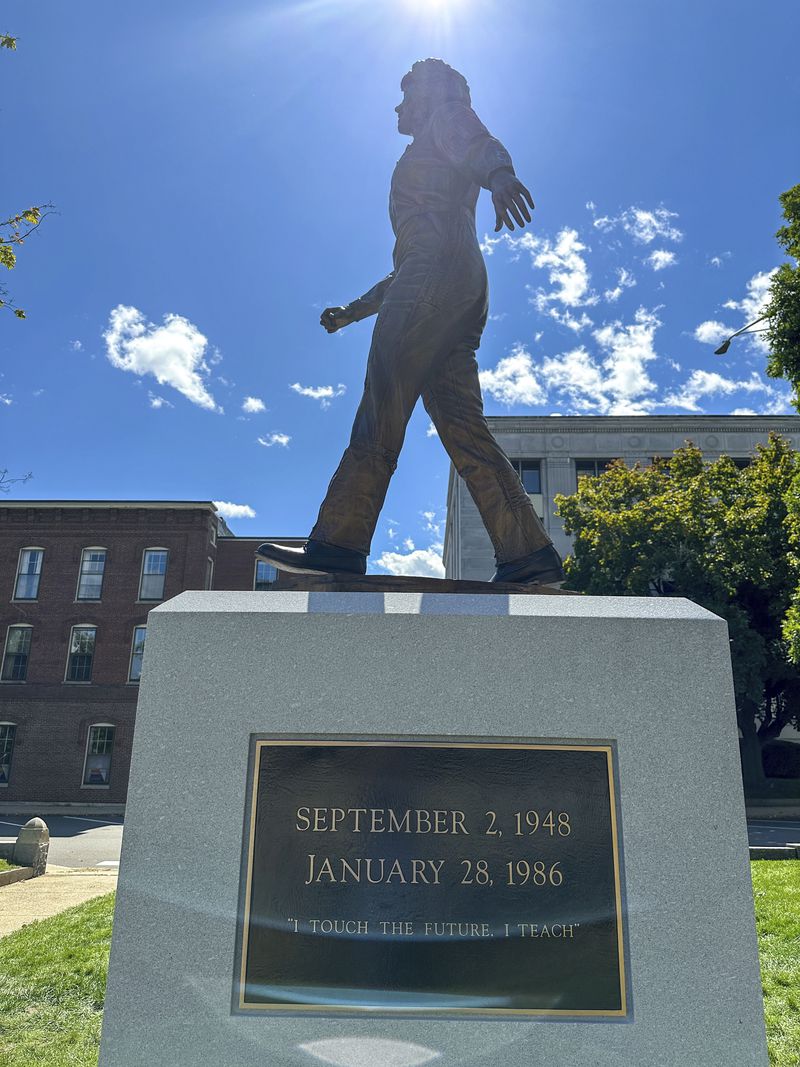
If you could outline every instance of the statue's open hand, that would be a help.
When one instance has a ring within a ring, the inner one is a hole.
[[[320,318],[320,322],[329,334],[333,333],[355,321],[348,307],[339,306],[326,308],[323,312]]]
[[[495,232],[500,231],[505,224],[511,232],[515,229],[514,222],[522,229],[526,223],[531,223],[531,215],[529,209],[533,210],[535,206],[529,191],[509,169],[496,171],[491,180],[492,199],[496,214]]]

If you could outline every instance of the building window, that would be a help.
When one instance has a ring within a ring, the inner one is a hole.
[[[102,548],[85,548],[82,553],[77,594],[76,599],[81,600],[92,600],[99,601],[101,597],[106,555],[106,550]]]
[[[161,600],[163,596],[168,557],[168,550],[157,548],[144,550],[142,571],[139,594],[139,600]]]
[[[147,628],[145,624],[134,627],[129,673],[129,682],[139,682],[141,677],[142,666]]]
[[[600,458],[596,459],[575,459],[576,481],[576,486],[582,477],[596,477],[603,473],[607,467],[614,460],[605,458]]]
[[[73,682],[91,682],[93,661],[96,641],[96,626],[73,626],[71,631],[69,655],[67,665],[66,681]]]
[[[257,560],[255,570],[254,587],[255,591],[272,589],[277,579],[277,569],[265,560]]]
[[[14,594],[14,600],[37,600],[44,550],[40,548],[26,548],[21,550],[20,554]]]
[[[83,778],[83,786],[108,786],[110,782],[110,773],[116,726],[109,724],[96,724],[89,727]]]
[[[2,681],[23,682],[26,678],[31,640],[32,629],[31,625],[9,625],[7,635],[2,667]]]
[[[214,569],[214,560],[208,556],[207,561],[205,583],[205,589],[208,590],[212,589]]]
[[[541,472],[541,460],[513,459],[511,463],[518,475],[539,517],[542,518],[544,513],[544,506],[542,493]]]
[[[541,464],[539,460],[520,460],[511,460],[512,465],[515,469],[526,491],[530,495],[538,495],[542,493],[541,484]]]
[[[210,542],[214,547],[217,542],[217,520],[214,516],[210,528]]]
[[[0,724],[0,786],[5,786],[9,784],[16,729],[16,725],[11,723],[4,722]]]

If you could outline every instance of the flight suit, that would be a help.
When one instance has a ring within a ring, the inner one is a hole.
[[[514,166],[504,146],[491,136],[470,106],[450,102],[439,107],[399,160],[392,177],[389,210],[395,241],[392,273],[349,306],[356,321],[378,312],[368,359],[364,392],[354,422],[350,442],[331,481],[310,539],[368,554],[376,523],[402,446],[407,423],[420,396],[444,446],[473,497],[492,542],[498,564],[522,558],[551,543],[515,471],[489,431],[484,415],[475,355],[488,314],[487,274],[475,230],[475,209],[481,186],[488,189],[493,171]]]

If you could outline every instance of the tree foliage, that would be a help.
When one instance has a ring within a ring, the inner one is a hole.
[[[767,367],[768,374],[773,377],[783,377],[791,383],[794,389],[794,404],[800,411],[800,183],[780,195],[786,224],[776,232],[776,238],[788,256],[794,260],[794,265],[788,262],[782,264],[774,275],[770,289],[770,300],[764,311],[769,320],[766,334],[771,350]]]
[[[629,468],[619,459],[597,478],[581,478],[575,495],[555,498],[566,532],[574,536],[574,555],[566,559],[567,587],[597,595],[685,596],[727,619],[730,632],[738,719],[745,740],[756,753],[761,745],[776,738],[789,722],[800,727],[800,455],[780,436],[771,435],[767,444],[759,447],[750,465],[739,469],[728,456],[706,463],[699,449],[689,442],[668,460],[657,460],[650,466]],[[754,777],[762,775],[759,762]]]
[[[15,268],[17,257],[17,251],[34,230],[36,230],[52,205],[47,205],[30,207],[0,222],[0,267],[10,270]],[[9,297],[6,287],[0,282],[0,308],[10,309],[19,319],[24,319],[27,313],[21,308],[17,307]],[[18,39],[7,34],[0,34],[0,48],[16,50]]]

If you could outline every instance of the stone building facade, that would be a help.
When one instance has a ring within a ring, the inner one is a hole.
[[[666,457],[689,440],[699,447],[710,461],[724,454],[747,463],[758,444],[766,441],[770,432],[779,433],[800,449],[800,416],[664,416],[503,416],[487,418],[489,427],[517,469],[551,538],[562,556],[570,553],[571,543],[554,508],[554,496],[575,493],[579,475],[600,473],[608,461],[620,457],[629,465],[635,462],[648,463],[656,456]],[[444,555],[447,578],[487,580],[493,574],[495,564],[492,547],[477,510],[462,480],[451,466],[448,489]]]
[[[255,547],[266,538],[235,538],[210,502],[165,501],[6,501],[0,509],[0,807],[22,811],[63,804],[96,805],[107,811],[122,810],[126,796],[131,747],[149,608],[188,589],[268,589],[275,580],[274,569],[255,560]],[[166,721],[164,745],[175,745],[178,760],[180,739],[171,737]]]

